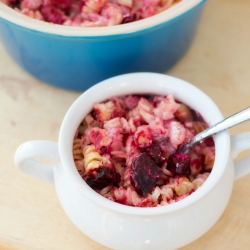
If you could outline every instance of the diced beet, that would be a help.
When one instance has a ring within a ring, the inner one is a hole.
[[[91,174],[86,180],[86,182],[91,188],[96,189],[101,189],[111,184],[115,185],[119,183],[121,179],[121,178],[120,174],[115,171],[115,169],[111,169],[106,167],[100,167],[96,172]]]
[[[137,20],[137,15],[134,13],[127,13],[123,15],[123,18],[122,23],[127,23],[132,22]]]
[[[13,7],[11,8],[20,7],[20,0],[7,0],[6,4],[9,6]]]
[[[202,117],[200,113],[192,109],[191,110],[191,111],[195,121],[199,121],[204,122],[204,118]]]
[[[71,5],[71,0],[50,0],[51,5],[52,5],[63,10],[69,10],[69,9]]]
[[[133,185],[138,194],[142,195],[146,195],[150,192],[152,191],[156,184],[164,175],[162,171],[148,155],[144,152],[135,157],[135,158],[132,163],[131,178],[131,182]]]
[[[214,141],[212,137],[209,137],[205,139],[204,142],[206,146],[210,147],[214,147],[215,145],[214,146]]]
[[[163,163],[165,159],[162,154],[162,152],[161,147],[157,144],[152,144],[152,145],[143,149],[146,153],[157,165]]]
[[[66,18],[63,12],[59,9],[54,7],[55,6],[49,5],[45,5],[47,6],[42,6],[41,11],[42,14],[44,18],[47,22],[51,22],[57,24],[62,24],[66,19]]]
[[[181,153],[173,153],[175,154],[170,155],[167,161],[167,169],[173,173],[174,174],[180,175],[184,175],[186,176],[190,175],[191,171],[190,166],[190,158],[188,155]]]
[[[101,156],[102,155],[106,153],[107,149],[105,146],[101,146],[100,151]]]
[[[126,117],[126,111],[124,109],[117,107],[115,107],[111,114],[111,120],[112,118],[121,117]]]

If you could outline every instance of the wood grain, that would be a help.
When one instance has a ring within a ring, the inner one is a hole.
[[[55,88],[39,81],[30,76],[15,64],[0,43],[0,176],[0,250],[109,250],[93,241],[79,231],[70,221],[62,209],[57,198],[54,186],[28,176],[18,171],[14,166],[13,159],[16,148],[24,141],[36,139],[41,139],[57,141],[60,125],[67,110],[80,93],[73,92]],[[240,0],[211,0],[207,2],[197,34],[191,47],[179,63],[166,73],[186,80],[194,84],[208,94],[220,108],[224,116],[228,116],[250,105],[250,34],[249,30],[250,16],[250,1]],[[228,206],[218,222],[203,236],[180,250],[225,250],[250,249],[250,174],[236,181]],[[231,135],[249,130],[249,123],[244,123],[230,130]],[[193,225],[188,225],[191,231]]]

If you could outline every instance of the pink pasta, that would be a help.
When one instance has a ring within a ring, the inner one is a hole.
[[[5,3],[19,12],[35,19],[57,24],[69,26],[92,27],[111,26],[136,21],[152,16],[169,8],[182,0],[108,0],[4,0]]]
[[[163,96],[130,95],[112,98],[101,103],[95,103],[92,110],[83,120],[76,132],[73,145],[73,155],[76,167],[83,180],[92,188],[101,195],[112,201],[130,206],[143,207],[155,207],[174,203],[190,195],[203,185],[212,170],[215,156],[214,143],[212,137],[192,148],[187,154],[179,153],[178,149],[196,134],[208,126],[201,116],[184,104],[177,101],[172,95]]]

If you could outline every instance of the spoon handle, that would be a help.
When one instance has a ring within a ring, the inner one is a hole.
[[[189,143],[188,144],[188,148],[192,147],[193,145],[202,140],[210,136],[219,132],[227,129],[241,123],[247,121],[249,118],[250,120],[250,107],[247,108],[217,123],[210,127],[193,137]]]

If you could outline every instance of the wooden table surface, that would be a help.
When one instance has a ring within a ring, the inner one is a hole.
[[[56,195],[54,186],[25,175],[15,168],[13,159],[16,148],[24,141],[36,139],[41,139],[57,141],[60,125],[67,110],[80,93],[55,88],[45,84],[33,78],[17,66],[8,55],[0,43],[0,201],[0,250],[106,250],[108,249],[91,240],[77,229],[66,216],[60,205]],[[181,61],[166,73],[181,78],[194,84],[208,94],[220,108],[225,117],[250,105],[250,0],[208,0],[203,13],[201,22],[193,44]],[[203,236],[194,242],[180,249],[183,250],[238,250],[250,249],[250,174],[235,182],[233,192],[227,208],[217,223]],[[250,130],[248,122],[231,129],[229,133],[234,134]]]

